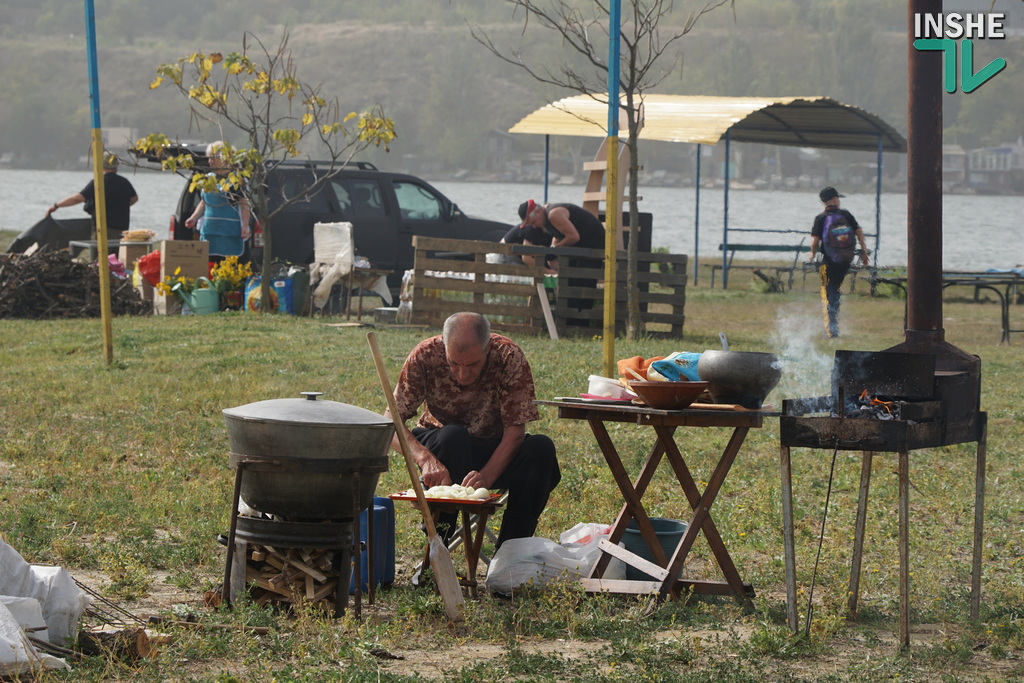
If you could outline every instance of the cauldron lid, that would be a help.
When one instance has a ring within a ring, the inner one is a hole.
[[[357,406],[328,400],[317,400],[318,392],[303,392],[304,398],[269,399],[222,410],[226,417],[247,421],[289,424],[362,425],[392,425],[392,421],[379,414]]]

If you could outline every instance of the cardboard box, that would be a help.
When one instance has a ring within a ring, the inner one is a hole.
[[[133,269],[135,261],[151,251],[152,242],[146,242],[132,243],[122,242],[119,247],[118,256],[118,260],[125,265],[126,270],[130,271]]]
[[[180,275],[188,278],[209,277],[208,242],[188,240],[166,240],[159,243],[161,255],[161,279],[173,276],[177,268],[181,268]]]
[[[161,255],[161,280],[174,276],[176,270],[180,267],[179,276],[191,278],[209,277],[208,242],[187,240],[166,240],[159,243]],[[164,315],[176,315],[181,313],[182,307],[180,298],[175,295],[164,296],[158,292],[154,292],[154,313]]]

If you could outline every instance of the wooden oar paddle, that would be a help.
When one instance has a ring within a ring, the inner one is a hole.
[[[407,439],[405,426],[401,419],[378,345],[375,333],[371,331],[366,334],[378,375],[396,431],[401,450],[427,531],[429,546],[429,560],[438,588],[443,600],[446,613],[451,621],[463,621],[464,601],[459,581],[450,555],[442,539],[438,536],[420,480],[418,469],[412,458]]]

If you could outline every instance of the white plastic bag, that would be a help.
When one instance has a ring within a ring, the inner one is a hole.
[[[506,540],[491,559],[484,585],[489,592],[507,594],[524,585],[543,586],[560,577],[576,580],[582,577],[583,573],[580,567],[580,562],[572,552],[551,540],[539,537],[529,537]]]
[[[585,576],[589,574],[593,566],[600,557],[599,542],[609,536],[611,529],[609,525],[594,523],[580,523],[560,535],[559,540],[563,548],[567,549],[580,563],[581,573]],[[611,558],[607,567],[603,573],[602,578],[612,580],[625,578],[626,567],[624,563],[616,558]]]
[[[501,594],[509,594],[513,589],[529,584],[537,587],[545,585],[559,578],[575,581],[586,577],[600,556],[599,541],[610,533],[610,526],[591,523],[581,523],[560,535],[561,544],[539,537],[506,540],[491,559],[484,585],[488,591]],[[605,579],[625,579],[625,565],[619,560],[613,558],[603,575]]]
[[[315,223],[314,228],[314,266],[311,270],[311,286],[313,286],[313,302],[315,307],[322,309],[326,304],[334,284],[338,282],[352,270],[355,258],[352,234],[352,224],[347,222],[337,223]]]
[[[407,324],[411,323],[412,309],[413,285],[412,281],[413,275],[413,270],[406,270],[403,275],[400,293],[400,301],[396,315],[396,323],[401,324]]]
[[[23,629],[36,626],[42,618],[42,613],[37,600],[26,598],[19,598],[16,604],[23,619],[27,617],[28,621],[22,621],[12,613],[5,601],[0,601],[0,677],[17,676],[28,673],[38,673],[42,668],[57,669],[69,669],[65,661],[35,649],[25,636]]]
[[[70,638],[77,634],[77,622],[89,603],[89,598],[75,583],[73,578],[63,568],[31,565],[13,548],[0,539],[0,595],[34,598],[39,601],[46,622],[49,642],[63,647]]]

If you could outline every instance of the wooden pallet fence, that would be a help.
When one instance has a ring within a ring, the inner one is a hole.
[[[559,335],[577,335],[600,334],[604,317],[603,250],[566,249],[550,251],[559,253],[559,275],[554,315]],[[637,252],[637,288],[639,292],[640,319],[646,334],[656,337],[681,338],[684,330],[688,256],[677,254]],[[628,292],[627,269],[627,253],[619,250],[616,254],[616,333],[623,334],[626,328]],[[598,266],[582,266],[571,263],[573,257],[584,257],[602,265]]]
[[[559,276],[552,310],[558,335],[600,335],[604,318],[603,251],[572,248],[544,248],[471,241],[415,237],[415,267],[413,277],[412,323],[440,326],[449,314],[463,310],[472,310],[484,314],[500,329],[544,334],[546,328],[535,285],[544,282],[543,265],[501,264],[487,262],[487,254],[532,254],[541,262],[546,252],[559,256]],[[657,337],[683,337],[688,257],[677,254],[638,252],[637,257],[637,275],[641,320],[647,334]],[[625,251],[618,251],[616,266],[616,330],[621,335],[626,329],[628,287]],[[590,260],[594,265],[579,265],[579,258]]]
[[[530,266],[514,263],[488,263],[488,254],[512,255],[513,245],[469,240],[459,240],[414,236],[413,241],[415,252],[412,285],[412,323],[439,327],[448,316],[456,312],[468,310],[485,315],[495,329],[512,332],[543,333],[546,327],[536,285],[544,282],[543,265]]]

